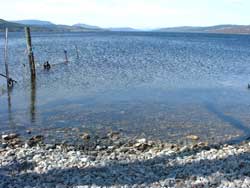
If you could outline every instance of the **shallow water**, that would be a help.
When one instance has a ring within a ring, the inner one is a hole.
[[[185,141],[185,136],[191,134],[199,135],[202,141],[219,142],[245,138],[250,134],[249,118],[250,93],[246,86],[250,80],[250,36],[232,35],[200,34],[152,33],[99,32],[95,33],[32,33],[34,52],[37,65],[37,79],[35,84],[31,85],[29,78],[29,71],[24,33],[10,33],[9,46],[10,75],[19,82],[8,96],[5,91],[0,97],[0,132],[17,132],[27,137],[26,129],[31,129],[33,134],[45,134],[49,140],[56,140],[65,139],[74,140],[82,131],[103,132],[113,129],[122,131],[125,135],[160,139],[174,142]],[[48,60],[52,64],[52,68],[49,72],[42,69],[43,62]],[[68,52],[70,63],[65,64],[63,51],[65,48]],[[1,57],[3,57],[3,33],[0,37]],[[5,80],[0,78],[0,87],[5,89]],[[4,72],[3,58],[1,58],[0,73]],[[79,57],[77,59],[76,45],[78,49]]]

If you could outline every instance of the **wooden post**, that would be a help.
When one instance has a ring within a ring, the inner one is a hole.
[[[67,50],[65,48],[64,52],[65,56],[65,63],[69,63],[68,62]]]
[[[8,59],[8,28],[6,28],[5,31],[5,38],[4,55],[5,67],[6,75],[7,85],[8,101],[8,108],[9,120],[9,124],[12,125],[12,119],[11,102],[11,88],[13,87],[13,83],[9,77]]]
[[[32,43],[31,38],[30,29],[29,27],[25,27],[25,32],[26,36],[27,48],[29,61],[31,76],[31,77],[33,80],[36,76],[36,71],[34,59],[34,56],[32,48]]]
[[[5,41],[4,54],[5,68],[6,74],[7,86],[9,89],[9,76],[8,61],[8,28],[6,28],[5,33]]]
[[[76,44],[75,46],[77,57],[78,60],[79,58],[79,53],[78,46]]]
[[[34,79],[35,80],[31,80],[31,94],[30,98],[31,102],[30,105],[30,109],[31,121],[32,123],[36,121],[36,80]]]

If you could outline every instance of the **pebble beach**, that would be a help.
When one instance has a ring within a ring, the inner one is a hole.
[[[91,140],[91,135],[86,134],[82,134],[83,144],[79,145],[59,144],[47,144],[43,142],[43,137],[38,135],[26,140],[22,140],[19,136],[14,134],[2,135],[0,147],[0,187],[3,188],[48,188],[52,187],[61,188],[82,188],[113,187],[111,188],[126,187],[150,187],[154,188],[167,187],[231,187],[233,188],[238,187],[245,188],[250,187],[250,141],[244,141],[233,145],[223,144],[216,144],[212,145],[204,142],[199,142],[198,137],[190,135],[188,139],[193,139],[192,144],[186,145],[179,145],[167,143],[160,141],[151,141],[144,138],[137,139],[133,139],[121,136],[119,133],[112,132],[105,137],[94,140],[96,141]]]

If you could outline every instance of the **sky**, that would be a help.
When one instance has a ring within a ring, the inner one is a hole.
[[[250,0],[0,0],[0,19],[11,20],[36,19],[50,21],[57,24],[65,24],[70,25],[78,23],[82,23],[104,27],[131,27],[141,29],[147,29],[180,26],[206,26],[222,24],[235,24],[250,25]]]

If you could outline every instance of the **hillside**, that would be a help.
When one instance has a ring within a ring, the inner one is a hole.
[[[234,34],[250,34],[250,25],[245,25],[247,26],[241,25],[216,25],[218,26],[200,27],[193,27],[187,26],[181,27],[163,28],[154,31],[165,32],[185,32],[202,33],[217,33]]]
[[[6,21],[2,19],[0,19],[0,31],[4,31],[6,27],[9,28],[9,31],[18,31],[22,29],[22,31],[24,26],[21,24],[10,22]]]
[[[80,23],[72,25],[74,27],[78,27],[90,29],[96,29],[94,30],[98,29],[96,30],[103,29],[97,26],[94,26]]]
[[[98,29],[93,29],[76,26],[60,25],[56,25],[50,22],[35,20],[28,20],[18,21],[12,22],[1,19],[0,20],[0,31],[4,31],[6,27],[8,28],[10,32],[14,32],[23,31],[24,27],[26,26],[30,26],[32,30],[32,31],[43,32],[75,32],[94,31],[98,31]]]
[[[45,32],[75,32],[94,31],[138,31],[134,29],[126,27],[122,28],[101,28],[97,26],[95,26],[79,23],[71,26],[67,25],[60,25],[52,24],[54,23],[48,21],[34,20],[26,20],[12,21],[12,22],[4,20],[1,19],[0,24],[0,31],[3,31],[7,26],[9,29],[9,31],[23,31],[23,28],[26,26],[30,26],[32,30],[32,31]]]
[[[51,26],[56,24],[52,24],[54,23],[48,21],[34,20],[19,20],[17,21],[12,21],[12,22],[20,24],[28,25],[39,26]]]
[[[128,32],[139,31],[133,28],[127,27],[123,27],[121,28],[107,28],[107,30],[112,31],[122,31],[126,32],[127,31]]]
[[[32,31],[43,32],[73,32],[96,31],[132,31],[130,32],[136,31],[140,31],[135,29],[127,27],[121,28],[101,28],[97,26],[95,26],[79,23],[71,26],[67,25],[60,25],[52,24],[54,23],[48,21],[34,20],[24,20],[16,21],[12,22],[1,19],[0,20],[0,31],[4,31],[4,30],[7,26],[11,32],[14,31],[23,31],[24,26],[30,26],[32,30]],[[198,27],[193,27],[189,26],[177,27],[162,28],[152,31],[161,32],[175,32],[198,33],[214,33],[237,34],[250,34],[250,25],[216,25],[218,26]]]

